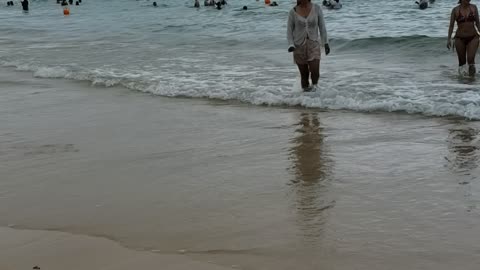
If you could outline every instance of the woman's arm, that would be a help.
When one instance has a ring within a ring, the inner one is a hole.
[[[456,8],[453,8],[451,13],[450,20],[449,28],[448,33],[448,44],[450,44],[451,37],[453,32],[454,25],[456,17]]]
[[[295,11],[291,10],[289,13],[287,25],[287,39],[289,47],[289,48],[294,47],[293,30],[294,32],[295,24],[295,20],[293,12]]]
[[[474,5],[475,11],[475,24],[477,28],[477,32],[480,28],[480,21],[478,9],[476,5]]]
[[[318,17],[318,25],[321,38],[321,42],[324,47],[326,43],[327,45],[328,43],[327,32],[323,14],[322,10],[320,6],[316,5]]]

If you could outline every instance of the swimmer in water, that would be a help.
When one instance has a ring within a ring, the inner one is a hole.
[[[419,3],[418,1],[414,2],[418,5],[419,5],[420,10],[421,9],[425,9],[428,8],[428,0],[419,0]]]
[[[199,0],[195,0],[194,7],[199,8],[200,6]]]
[[[338,9],[342,8],[342,4],[338,1],[340,0],[330,0],[328,7],[331,9]]]
[[[21,2],[23,11],[29,11],[29,4],[28,0],[24,0]]]

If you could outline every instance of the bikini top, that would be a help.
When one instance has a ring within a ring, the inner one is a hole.
[[[469,8],[469,14],[466,16],[464,16],[461,12],[459,8],[459,14],[456,19],[458,24],[460,24],[466,22],[474,22],[476,19],[475,13],[472,10],[472,8]]]

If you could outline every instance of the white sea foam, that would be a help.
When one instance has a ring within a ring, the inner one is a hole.
[[[87,71],[78,70],[74,71],[64,67],[47,67],[9,62],[3,62],[3,66],[15,66],[19,71],[32,71],[35,77],[46,78],[61,78],[90,81],[93,85],[110,86],[120,85],[135,90],[162,96],[177,97],[208,98],[226,100],[237,100],[257,105],[268,105],[272,106],[281,105],[340,110],[341,109],[366,112],[374,111],[417,113],[434,116],[444,116],[451,115],[480,120],[480,91],[476,91],[471,85],[460,84],[444,85],[429,85],[433,87],[442,87],[450,90],[439,90],[432,93],[422,90],[422,85],[407,85],[393,89],[383,84],[362,83],[350,84],[347,88],[345,84],[328,81],[322,81],[322,85],[316,92],[308,93],[301,93],[298,76],[289,86],[279,87],[274,85],[259,87],[253,82],[245,81],[238,83],[227,80],[212,83],[193,76],[187,79],[176,79],[170,76],[167,80],[160,75],[152,76],[151,72],[122,72],[118,70],[108,70],[98,69]]]

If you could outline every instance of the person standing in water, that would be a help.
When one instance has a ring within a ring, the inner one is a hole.
[[[288,52],[293,52],[294,61],[297,65],[301,75],[301,84],[304,91],[310,91],[309,78],[310,76],[314,87],[318,84],[321,53],[321,46],[324,46],[326,55],[330,54],[330,48],[328,44],[327,33],[322,10],[320,6],[316,4],[312,4],[310,0],[297,0],[297,4],[289,13],[287,28],[287,38],[289,45]]]
[[[23,11],[24,11],[28,12],[29,10],[29,4],[28,0],[24,0],[21,2]]]
[[[451,38],[455,22],[457,22],[457,30],[455,34],[455,46],[458,58],[459,66],[459,73],[463,73],[466,63],[468,63],[468,72],[469,76],[473,76],[476,72],[475,63],[475,57],[479,44],[479,35],[477,30],[480,26],[479,15],[476,5],[470,4],[470,0],[459,0],[459,5],[452,9],[448,34],[447,48],[451,49]]]

